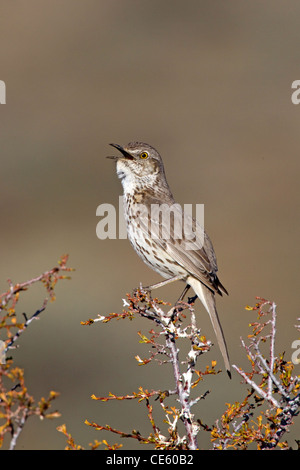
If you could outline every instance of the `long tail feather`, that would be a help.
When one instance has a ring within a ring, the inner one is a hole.
[[[192,287],[196,294],[203,304],[209,314],[214,330],[218,343],[220,350],[222,354],[226,369],[229,376],[231,379],[231,375],[229,357],[227,347],[224,335],[220,321],[218,315],[216,307],[214,294],[206,287],[199,281],[193,277],[189,277],[186,282]]]

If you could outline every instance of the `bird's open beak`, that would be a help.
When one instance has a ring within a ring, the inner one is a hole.
[[[110,145],[120,151],[122,155],[116,156],[109,156],[106,158],[114,159],[116,160],[120,158],[124,158],[132,160],[135,158],[129,153],[121,146],[120,145],[111,143]]]

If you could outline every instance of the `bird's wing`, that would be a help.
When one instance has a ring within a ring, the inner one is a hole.
[[[221,284],[216,274],[218,269],[213,246],[203,227],[201,227],[197,221],[188,214],[184,212],[179,204],[167,205],[169,204],[155,204],[155,200],[151,207],[151,211],[147,210],[147,216],[143,215],[140,219],[140,228],[144,234],[151,238],[164,250],[168,253],[171,258],[184,268],[192,275],[212,290],[221,294],[222,292],[227,293],[226,289]],[[147,208],[149,208],[149,201],[147,201]]]

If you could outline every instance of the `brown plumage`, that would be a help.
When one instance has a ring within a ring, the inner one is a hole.
[[[117,161],[117,173],[122,182],[124,194],[124,212],[127,225],[128,237],[134,249],[146,264],[168,280],[165,283],[181,279],[191,286],[203,304],[209,314],[227,370],[230,377],[230,365],[226,343],[216,308],[215,294],[228,294],[217,275],[218,268],[215,254],[212,243],[203,228],[193,218],[183,211],[180,205],[176,204],[166,179],[163,163],[160,155],[154,148],[147,144],[140,142],[133,142],[124,147],[116,144],[110,144],[121,152],[119,156],[111,157]]]

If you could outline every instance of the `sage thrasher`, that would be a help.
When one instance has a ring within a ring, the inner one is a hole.
[[[201,301],[209,314],[224,361],[228,375],[231,376],[227,347],[215,304],[215,294],[229,294],[219,280],[217,274],[217,263],[215,254],[211,241],[201,225],[193,218],[182,210],[181,206],[176,204],[167,182],[161,156],[152,146],[141,142],[133,142],[123,147],[117,144],[109,144],[121,152],[118,156],[108,157],[116,160],[117,175],[121,180],[124,193],[124,210],[128,237],[134,249],[144,262],[167,280],[149,287],[150,290],[177,280],[185,281],[186,287],[181,297],[181,300],[190,286]]]

